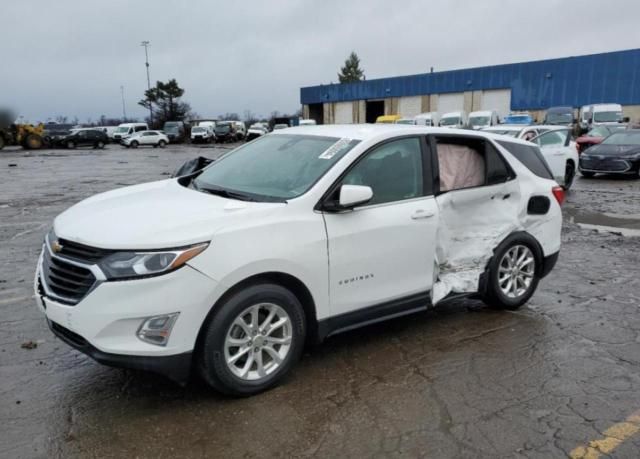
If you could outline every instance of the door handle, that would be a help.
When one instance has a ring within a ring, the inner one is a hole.
[[[411,218],[415,220],[422,219],[430,218],[434,216],[435,214],[434,212],[426,211],[422,209],[420,209],[415,211]]]

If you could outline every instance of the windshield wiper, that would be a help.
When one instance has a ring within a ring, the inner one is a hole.
[[[224,188],[212,187],[202,187],[197,185],[194,180],[193,185],[196,190],[223,197],[233,199],[244,201],[256,202],[258,200],[248,194],[240,192],[229,190]]]

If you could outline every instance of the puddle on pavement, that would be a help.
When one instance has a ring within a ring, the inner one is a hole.
[[[619,233],[625,236],[633,236],[640,237],[640,214],[622,214],[586,212],[579,209],[571,208],[566,208],[565,211],[569,218],[570,222],[575,223],[582,228],[587,229],[594,229],[599,231],[608,232]]]

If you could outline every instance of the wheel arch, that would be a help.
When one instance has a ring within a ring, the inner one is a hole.
[[[536,276],[541,277],[543,273],[544,253],[542,246],[538,240],[530,233],[524,230],[517,231],[514,231],[504,238],[493,248],[491,257],[486,262],[485,268],[479,278],[478,293],[481,294],[485,294],[487,290],[490,266],[499,248],[513,241],[518,240],[529,245],[536,259]]]
[[[218,308],[222,304],[233,295],[249,286],[266,282],[278,285],[291,291],[301,303],[305,316],[305,324],[307,329],[306,338],[306,345],[315,345],[318,341],[318,324],[316,306],[314,299],[308,287],[298,278],[290,274],[277,271],[270,271],[252,275],[238,282],[226,290],[214,304],[210,309],[200,327],[196,340],[194,350],[200,349],[202,341],[204,337],[204,331],[209,320]]]

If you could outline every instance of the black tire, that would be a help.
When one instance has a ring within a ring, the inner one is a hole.
[[[66,147],[69,149],[75,149],[76,147],[76,146],[75,142],[71,141],[67,141],[69,142],[66,142]]]
[[[166,142],[164,140],[160,140],[158,143],[158,145],[160,148],[164,148],[166,146]]]
[[[3,136],[1,134],[0,137],[0,150],[2,150],[5,146],[5,140]]]
[[[102,141],[98,141],[96,146],[97,146],[98,149],[104,149],[105,147],[105,143]]]
[[[304,311],[297,297],[287,289],[277,284],[261,283],[248,286],[233,294],[222,303],[216,306],[216,310],[206,319],[197,351],[198,365],[201,376],[213,388],[228,395],[245,396],[257,394],[274,386],[281,381],[299,359],[303,351],[306,334],[306,325]],[[289,351],[280,364],[272,373],[254,381],[243,379],[232,372],[225,360],[225,340],[234,320],[248,308],[259,303],[272,303],[283,309],[290,318],[292,336]]]
[[[483,301],[491,307],[498,309],[514,310],[518,308],[528,301],[535,291],[537,287],[542,269],[543,254],[536,240],[530,235],[526,233],[514,233],[508,237],[494,250],[494,254],[489,263],[485,276],[485,291],[483,297]],[[507,253],[512,249],[516,250],[518,246],[528,248],[533,257],[533,264],[532,275],[530,283],[526,289],[515,297],[507,296],[501,287],[499,278],[500,272],[500,267]]]
[[[587,178],[592,178],[596,175],[595,174],[594,172],[580,171],[582,177]]]
[[[130,147],[133,148],[138,148],[139,144],[137,141],[133,141],[130,143]]]
[[[565,170],[565,174],[563,187],[566,191],[570,189],[573,183],[575,176],[576,171],[575,170],[575,166],[573,162],[568,160],[566,166]]]

